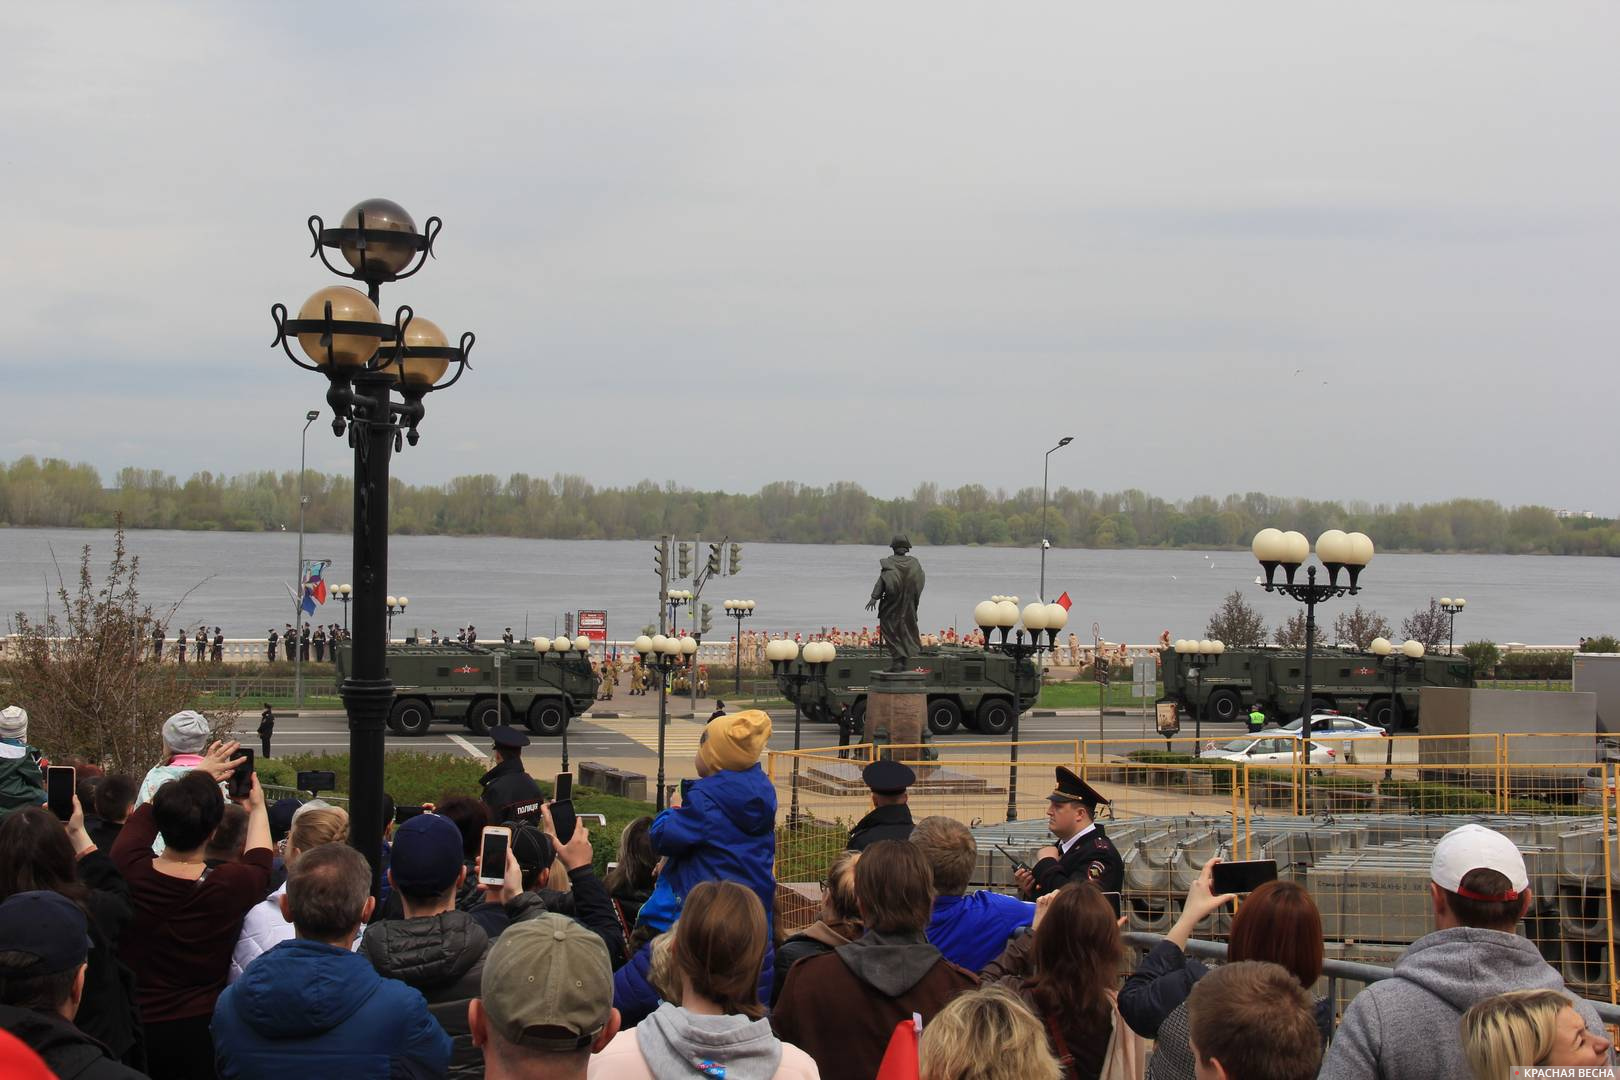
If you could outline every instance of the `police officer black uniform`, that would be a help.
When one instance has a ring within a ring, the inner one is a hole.
[[[910,838],[914,826],[909,807],[905,802],[907,790],[916,780],[915,771],[899,762],[888,760],[879,760],[867,765],[862,772],[862,778],[873,794],[874,809],[863,817],[851,831],[846,847],[851,850],[863,850],[868,846],[881,840],[906,840]]]
[[[272,627],[268,629],[267,646],[267,660],[272,663],[276,661],[279,636],[278,632]]]
[[[1056,845],[1041,849],[1045,854],[1031,870],[1034,886],[1027,890],[1032,898],[1053,892],[1072,881],[1089,881],[1105,894],[1118,915],[1123,881],[1123,861],[1118,851],[1095,820],[1096,805],[1109,801],[1069,769],[1059,766],[1056,770],[1056,787],[1048,797],[1049,803],[1083,809],[1079,829]]]
[[[271,756],[271,743],[274,732],[275,718],[271,707],[266,701],[261,714],[261,719],[257,729],[257,733],[261,741],[262,757],[268,760]]]
[[[537,784],[524,768],[520,750],[531,742],[527,735],[509,726],[503,725],[489,729],[498,763],[479,779],[483,790],[482,798],[495,821],[513,820],[536,823],[540,820],[541,793]]]

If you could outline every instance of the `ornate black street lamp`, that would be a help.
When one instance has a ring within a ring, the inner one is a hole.
[[[1455,655],[1454,639],[1455,635],[1455,622],[1456,614],[1466,606],[1466,599],[1460,597],[1456,598],[1444,597],[1439,600],[1439,607],[1449,615],[1448,645],[1448,655]]]
[[[1278,592],[1306,605],[1306,632],[1303,667],[1304,691],[1301,704],[1302,738],[1308,739],[1313,708],[1312,666],[1315,632],[1314,608],[1323,601],[1343,595],[1355,595],[1360,591],[1359,576],[1375,553],[1371,539],[1359,532],[1347,534],[1337,529],[1327,530],[1317,539],[1316,552],[1328,575],[1328,583],[1318,584],[1316,564],[1307,566],[1307,582],[1296,582],[1296,573],[1311,555],[1311,545],[1303,534],[1292,531],[1284,533],[1274,528],[1266,528],[1257,533],[1252,542],[1252,551],[1266,573],[1259,581],[1267,592]],[[1274,579],[1279,566],[1284,570],[1284,580],[1279,582]],[[1345,573],[1345,584],[1340,584],[1340,573]]]
[[[1174,644],[1174,651],[1182,656],[1192,672],[1195,680],[1195,707],[1194,711],[1195,729],[1195,756],[1202,752],[1201,723],[1205,700],[1202,690],[1202,670],[1224,653],[1224,643],[1217,640],[1179,639]]]
[[[339,228],[329,229],[318,215],[306,222],[314,243],[312,253],[333,273],[364,284],[365,290],[333,285],[310,295],[293,319],[284,304],[272,305],[277,345],[296,366],[325,376],[335,435],[346,436],[354,452],[354,621],[351,669],[340,690],[349,719],[351,766],[350,800],[351,842],[372,864],[375,893],[382,841],[384,730],[395,692],[385,666],[389,632],[386,605],[389,476],[391,455],[406,443],[417,445],[425,395],[452,386],[466,371],[475,336],[467,332],[454,347],[437,325],[401,305],[390,323],[379,314],[380,285],[415,275],[426,262],[443,222],[433,216],[420,233],[408,212],[388,199],[371,199],[350,208]],[[346,268],[332,264],[326,249],[337,249]],[[453,363],[456,369],[449,381],[441,381]],[[294,337],[304,360],[290,348]]]
[[[741,628],[743,620],[754,615],[755,600],[726,600],[723,605],[725,613],[736,620],[736,643],[735,681],[734,692],[741,693],[740,669],[742,644],[741,635]]]
[[[400,596],[401,597],[387,596],[386,601],[386,611],[388,619],[388,630],[390,643],[392,639],[392,620],[397,615],[403,615],[408,605],[408,597]]]
[[[1391,694],[1388,711],[1375,710],[1372,717],[1376,723],[1379,712],[1383,712],[1383,726],[1386,739],[1386,780],[1392,777],[1393,734],[1401,728],[1403,716],[1403,703],[1399,690],[1399,681],[1402,674],[1421,665],[1425,650],[1421,641],[1408,640],[1397,650],[1388,639],[1378,637],[1370,643],[1369,650],[1391,673]]]
[[[336,590],[336,597],[342,605],[344,618],[343,628],[346,634],[349,629],[348,607],[352,599],[353,586],[347,582],[338,586]]]
[[[657,672],[659,693],[658,740],[657,809],[662,810],[666,805],[666,783],[665,753],[667,718],[667,683],[669,673],[680,665],[688,655],[695,654],[698,645],[693,639],[673,637],[661,634],[651,637],[644,635],[637,637],[632,645],[648,668]]]
[[[551,639],[542,636],[531,639],[538,663],[545,663],[547,656],[553,656],[566,673],[568,663],[574,661],[582,666],[586,674],[590,673],[590,653],[592,646],[591,639],[583,635],[573,638],[564,635]],[[561,739],[561,771],[569,772],[568,730],[572,722],[564,710],[558,732]],[[502,708],[502,723],[507,722],[504,702]]]
[[[1068,612],[1062,605],[1036,602],[1025,606],[1022,612],[1023,625],[1013,638],[1013,629],[1019,621],[1020,613],[1016,597],[994,597],[975,606],[974,619],[983,636],[985,649],[998,648],[1013,659],[1015,697],[1011,705],[1010,744],[1007,821],[1017,820],[1017,772],[1019,749],[1019,721],[1023,707],[1018,690],[1021,678],[1027,668],[1033,666],[1037,692],[1040,684],[1039,664],[1030,665],[1030,660],[1055,647],[1059,631],[1066,625]],[[992,635],[998,628],[1001,632],[1001,643],[992,645]],[[996,734],[981,721],[981,730],[988,734]],[[1041,643],[1042,633],[1047,635],[1046,644]]]
[[[765,653],[776,679],[794,684],[794,756],[791,786],[791,806],[788,820],[790,824],[799,821],[799,752],[801,748],[801,705],[803,687],[808,683],[824,684],[828,667],[836,656],[836,646],[830,642],[807,642],[802,648],[793,640],[779,639],[768,642]]]

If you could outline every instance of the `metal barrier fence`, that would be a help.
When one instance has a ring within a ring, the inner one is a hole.
[[[914,820],[938,813],[969,824],[979,842],[978,884],[1010,888],[1012,856],[1033,863],[1033,850],[1050,841],[1044,815],[1056,765],[1073,768],[1110,800],[1102,823],[1124,858],[1123,908],[1133,933],[1165,933],[1177,920],[1188,888],[1208,859],[1275,859],[1280,876],[1307,886],[1321,911],[1330,960],[1389,966],[1406,946],[1434,928],[1428,874],[1436,841],[1457,825],[1474,820],[1505,833],[1521,848],[1531,877],[1531,902],[1521,929],[1578,995],[1620,1001],[1614,954],[1614,892],[1620,888],[1620,831],[1616,825],[1617,765],[1598,761],[1596,739],[1590,735],[1313,738],[1310,748],[1287,736],[1282,751],[1208,759],[1189,738],[1140,740],[1063,740],[1019,743],[1016,763],[1006,742],[957,742],[882,748],[919,773],[909,799]],[[766,764],[782,808],[776,876],[782,882],[816,882],[847,843],[848,832],[872,806],[859,774],[875,750],[860,744],[841,757],[836,749],[769,753]],[[1229,930],[1231,914],[1222,911],[1198,925],[1196,936],[1219,941]]]

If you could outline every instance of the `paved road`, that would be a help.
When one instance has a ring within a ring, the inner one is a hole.
[[[656,762],[657,724],[654,717],[626,717],[613,719],[576,719],[570,727],[568,741],[571,760],[598,760],[643,771],[648,764]],[[1125,739],[1152,737],[1152,728],[1139,715],[1098,717],[1094,710],[1047,717],[1026,715],[1020,723],[1020,739],[1029,740],[1111,737]],[[272,749],[275,754],[346,752],[348,747],[347,723],[342,713],[312,713],[278,719]],[[438,723],[430,735],[412,738],[386,734],[385,747],[390,751],[463,754],[482,760],[490,751],[489,739],[470,736],[464,728]],[[666,732],[666,761],[687,760],[695,753],[703,725],[700,721],[672,719]],[[772,712],[773,732],[768,748],[782,752],[793,748],[793,712]],[[837,730],[834,725],[803,722],[801,735],[804,748],[837,746]],[[526,757],[542,761],[561,753],[560,739],[535,737]],[[1205,723],[1204,736],[1230,738],[1242,732],[1242,724]],[[256,717],[243,716],[244,728],[235,735],[248,746],[257,746]],[[941,745],[984,739],[975,733],[965,731],[937,739]]]

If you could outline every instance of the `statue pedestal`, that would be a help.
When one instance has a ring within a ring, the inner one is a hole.
[[[927,725],[927,698],[924,672],[873,672],[867,698],[864,739],[874,745],[874,756],[883,758],[896,757],[906,760],[937,760],[937,752],[931,747],[931,732]],[[890,744],[912,745],[917,748],[891,752],[883,749]]]

